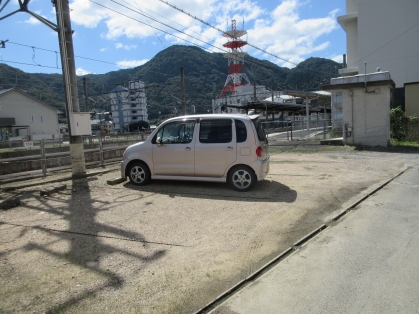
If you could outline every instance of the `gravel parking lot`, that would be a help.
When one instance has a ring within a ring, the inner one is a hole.
[[[288,152],[272,155],[270,172],[266,180],[257,184],[253,190],[247,193],[234,192],[225,184],[187,182],[155,181],[144,187],[137,187],[127,182],[113,186],[107,185],[106,180],[120,176],[117,170],[102,175],[65,182],[67,189],[48,197],[39,197],[39,190],[55,184],[45,184],[16,191],[22,199],[22,205],[6,211],[0,211],[0,262],[1,268],[0,313],[81,313],[191,313],[199,309],[236,283],[288,248],[299,239],[329,220],[341,210],[402,170],[416,155],[358,151],[344,147],[309,153]]]

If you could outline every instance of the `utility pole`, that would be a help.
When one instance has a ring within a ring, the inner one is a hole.
[[[86,172],[83,143],[83,138],[81,135],[73,136],[69,121],[73,112],[80,112],[80,108],[79,104],[77,86],[72,35],[73,32],[71,26],[69,4],[67,0],[55,0],[55,8],[57,17],[58,33],[63,74],[64,88],[66,99],[66,106],[69,131],[70,151],[73,177],[87,173]]]
[[[66,99],[66,110],[68,123],[73,116],[73,112],[80,112],[78,97],[73,45],[72,38],[72,32],[69,11],[70,13],[68,0],[51,0],[56,9],[57,21],[57,26],[45,18],[28,9],[29,0],[19,0],[19,9],[12,12],[4,16],[0,17],[0,21],[19,12],[23,12],[27,13],[58,33],[63,74],[64,88]],[[77,176],[86,173],[83,145],[83,139],[81,135],[76,136],[72,136],[70,123],[68,124],[70,139],[70,149],[72,169],[73,176]],[[0,8],[0,13],[10,1],[10,0],[8,0]],[[16,82],[17,80],[17,72],[16,74]]]
[[[181,82],[181,86],[182,94],[181,98],[182,102],[182,114],[185,115],[186,115],[186,111],[185,94],[185,90],[184,75],[184,71],[183,67],[180,68]]]
[[[83,84],[84,90],[85,106],[85,111],[88,112],[89,112],[88,96],[87,91],[86,77],[83,77]]]
[[[274,108],[274,87],[273,86],[271,91],[272,93],[272,97],[271,95],[272,99],[272,108]],[[272,112],[272,120],[273,122],[275,118],[274,117],[275,113],[273,109]]]

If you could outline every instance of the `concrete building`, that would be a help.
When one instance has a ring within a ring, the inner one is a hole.
[[[246,113],[245,106],[250,102],[254,102],[258,100],[262,100],[270,97],[272,92],[266,89],[265,86],[258,86],[254,87],[253,85],[242,85],[235,87],[235,93],[231,94],[225,94],[222,98],[212,99],[212,113]]]
[[[59,138],[60,130],[58,119],[58,110],[30,96],[22,90],[15,88],[0,91],[0,129],[2,129],[2,138],[7,132],[7,139],[12,140],[35,140]]]
[[[342,113],[343,128],[343,138],[345,143],[352,145],[381,146],[388,147],[390,140],[390,111],[391,93],[396,84],[391,80],[389,72],[378,72],[365,75],[360,75],[336,78],[331,80],[331,84],[323,87],[324,90],[330,91],[335,93],[335,95],[339,95]]]
[[[147,106],[147,99],[146,99],[144,82],[134,79],[129,81],[128,88],[120,86],[117,87],[109,93],[111,100],[111,106],[113,125],[115,131],[122,132],[128,130],[128,124],[141,121],[148,121]]]
[[[337,18],[338,22],[346,32],[347,54],[347,59],[343,69],[339,70],[340,75],[347,76],[376,72],[378,67],[382,71],[389,71],[396,87],[393,93],[393,107],[402,106],[408,115],[418,114],[419,103],[416,96],[419,89],[419,27],[418,22],[419,0],[379,0],[346,0],[346,14]]]

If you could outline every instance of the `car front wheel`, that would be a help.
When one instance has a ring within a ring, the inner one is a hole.
[[[230,172],[228,178],[228,182],[232,188],[238,191],[243,192],[248,191],[253,187],[256,182],[256,176],[251,168],[244,166],[235,166]]]
[[[143,185],[147,184],[150,180],[150,171],[147,165],[143,162],[133,162],[129,167],[128,171],[128,175],[130,182],[136,185]]]

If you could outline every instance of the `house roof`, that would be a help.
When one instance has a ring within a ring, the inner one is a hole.
[[[58,113],[63,113],[59,110],[58,110],[55,108],[31,96],[24,91],[15,87],[12,88],[3,90],[0,90],[0,97],[4,96],[3,95],[8,93],[14,91],[18,92],[36,101],[39,103],[43,104],[45,106],[54,110]]]

